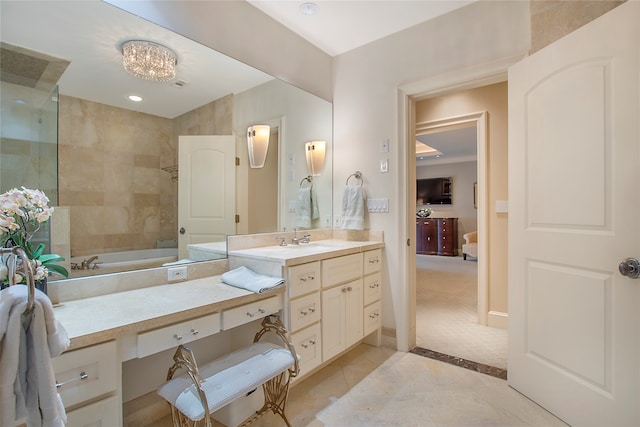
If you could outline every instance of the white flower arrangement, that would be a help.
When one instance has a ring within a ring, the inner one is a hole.
[[[65,259],[55,254],[43,254],[44,244],[40,244],[34,249],[30,241],[36,231],[40,228],[41,224],[49,220],[55,208],[48,206],[49,200],[43,191],[33,190],[22,187],[22,191],[15,188],[0,195],[0,247],[7,247],[19,246],[23,248],[32,265],[34,273],[34,280],[38,281],[47,278],[50,272],[56,273],[68,278],[68,271],[57,263]],[[0,265],[0,283],[8,282],[8,268],[4,265]],[[16,272],[15,283],[23,283],[26,279],[20,274]]]

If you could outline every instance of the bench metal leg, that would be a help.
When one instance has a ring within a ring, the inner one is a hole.
[[[264,404],[253,416],[240,425],[247,426],[252,423],[265,413],[269,411],[282,417],[287,426],[291,425],[285,414],[285,410],[291,378],[297,376],[299,372],[299,364],[297,354],[293,345],[288,338],[288,332],[278,316],[272,315],[264,318],[262,322],[262,328],[255,336],[253,342],[257,342],[267,333],[271,332],[278,336],[283,342],[294,358],[294,365],[286,371],[269,380],[262,384],[264,395]],[[168,370],[167,381],[171,380],[178,369],[185,369],[198,391],[200,399],[204,407],[205,415],[201,421],[193,421],[180,412],[177,408],[170,404],[173,424],[174,427],[212,427],[212,423],[205,394],[202,388],[202,384],[194,354],[188,347],[180,345],[174,355],[174,365]]]

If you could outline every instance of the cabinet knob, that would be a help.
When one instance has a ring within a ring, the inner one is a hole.
[[[196,335],[200,333],[199,332],[197,329],[193,328],[192,328],[190,332],[192,335]]]
[[[178,341],[182,340],[183,337],[180,335],[177,334],[177,333],[172,336]]]

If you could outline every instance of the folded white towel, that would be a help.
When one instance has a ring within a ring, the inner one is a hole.
[[[221,280],[225,283],[232,286],[248,290],[255,293],[264,293],[284,285],[286,281],[282,278],[264,275],[259,274],[244,266],[228,271],[221,275]]]
[[[319,216],[319,211],[317,201],[317,195],[316,195],[312,185],[308,186],[300,187],[298,191],[298,196],[296,206],[295,226],[301,228],[311,228],[312,219],[317,219]]]
[[[364,230],[365,194],[363,187],[361,186],[346,186],[343,195],[342,213],[341,222],[341,228],[351,230]]]
[[[0,294],[0,426],[14,426],[15,420],[25,417],[29,426],[63,427],[67,421],[64,407],[56,389],[51,357],[57,356],[69,347],[70,342],[66,331],[55,318],[51,302],[45,294],[37,290],[35,291],[33,312],[28,315],[23,315],[27,305],[28,288],[22,284],[3,289]]]

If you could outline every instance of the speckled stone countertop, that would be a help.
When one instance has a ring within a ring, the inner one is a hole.
[[[156,286],[65,302],[56,306],[54,310],[56,318],[65,328],[71,341],[71,349],[79,348],[110,340],[125,335],[153,329],[186,320],[218,312],[284,293],[285,286],[266,293],[258,294],[224,284],[220,280],[220,275],[187,281]]]
[[[338,239],[327,239],[325,240],[319,240],[306,244],[281,246],[275,245],[235,250],[230,250],[228,254],[230,258],[237,257],[277,262],[284,266],[290,266],[326,259],[329,253],[331,258],[385,247],[383,241],[350,241]]]

